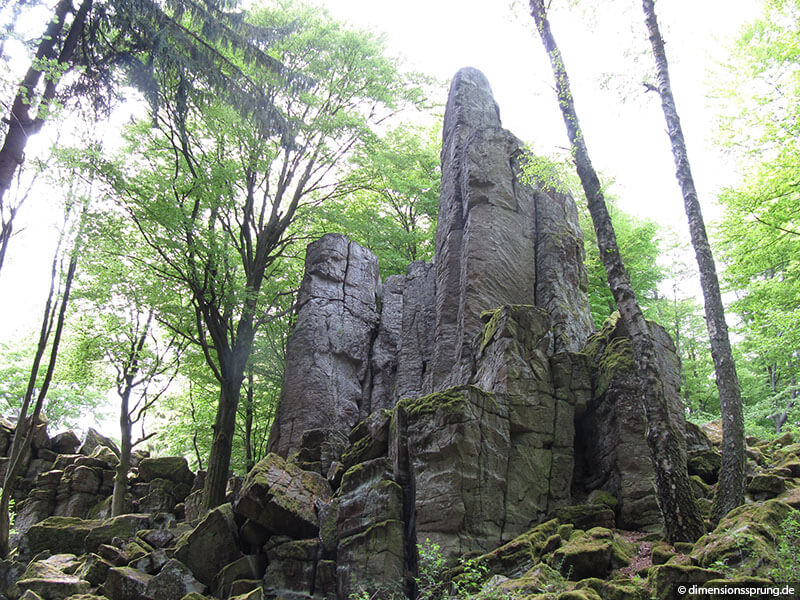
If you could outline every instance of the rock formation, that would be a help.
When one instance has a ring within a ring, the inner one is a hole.
[[[522,145],[502,124],[488,84],[481,72],[464,68],[453,80],[445,115],[439,216],[434,263],[413,262],[405,274],[381,281],[376,257],[340,234],[328,234],[308,246],[294,332],[288,343],[283,387],[269,441],[269,452],[230,493],[230,502],[201,515],[199,497],[203,477],[192,475],[184,459],[138,457],[131,478],[130,510],[141,512],[105,520],[116,458],[112,442],[94,434],[78,449],[77,437],[66,435],[48,440],[43,428],[32,447],[25,493],[18,520],[24,531],[19,551],[31,564],[0,563],[0,590],[62,597],[92,589],[113,600],[204,598],[319,598],[341,600],[394,585],[396,593],[412,592],[421,543],[436,543],[448,562],[469,553],[507,575],[519,577],[549,555],[539,570],[557,578],[604,576],[631,560],[633,546],[609,528],[659,529],[662,524],[655,499],[637,376],[626,334],[615,318],[592,337],[582,240],[574,201],[568,196],[521,179]],[[703,435],[694,431],[692,449],[700,493],[714,477],[714,452]],[[667,333],[654,325],[664,382],[678,393],[677,359]],[[0,422],[0,448],[7,444],[13,425]],[[757,493],[768,494],[782,482],[764,481]],[[676,403],[671,414],[682,430],[683,411]]]

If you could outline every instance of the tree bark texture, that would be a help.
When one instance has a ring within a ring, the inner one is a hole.
[[[659,505],[664,519],[667,537],[671,541],[694,541],[705,532],[703,521],[698,509],[688,475],[685,454],[680,438],[669,417],[664,387],[657,366],[653,339],[648,325],[642,314],[626,271],[620,257],[615,234],[605,203],[599,179],[592,165],[579,123],[565,67],[558,47],[552,35],[543,0],[530,0],[530,8],[545,49],[549,56],[555,79],[558,102],[565,122],[578,174],[586,196],[611,291],[624,324],[629,333],[635,358],[643,383],[643,404],[647,425],[647,440],[656,477],[656,489]]]
[[[722,458],[718,485],[712,511],[712,519],[716,522],[731,510],[744,502],[746,449],[740,388],[732,353],[717,274],[690,166],[686,145],[672,91],[664,42],[659,29],[653,0],[643,0],[645,19],[657,70],[657,89],[660,96],[676,168],[676,176],[682,192],[692,242],[699,270],[712,357],[714,362],[717,387],[719,391],[723,427]]]

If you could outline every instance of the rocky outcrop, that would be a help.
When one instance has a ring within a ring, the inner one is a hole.
[[[644,435],[646,425],[641,396],[643,388],[633,358],[631,345],[619,316],[616,312],[605,324],[602,330],[589,339],[585,351],[595,365],[592,399],[583,418],[577,422],[580,462],[576,469],[574,484],[578,496],[600,489],[610,492],[619,499],[616,518],[619,526],[632,529],[659,530],[664,526],[654,491],[654,474],[648,446]],[[660,372],[670,400],[670,416],[676,431],[685,432],[684,410],[680,397],[680,366],[670,336],[658,325],[650,323],[656,346]]]
[[[482,330],[480,315],[485,310],[511,304],[535,305],[544,308],[550,316],[554,335],[555,351],[578,351],[592,329],[586,293],[587,280],[583,260],[583,244],[574,201],[568,196],[523,183],[520,177],[521,141],[501,127],[498,109],[486,78],[476,69],[461,69],[452,80],[445,116],[442,155],[442,184],[436,240],[436,318],[432,373],[433,390],[468,382],[474,360],[471,350],[474,337]]]
[[[286,364],[282,390],[268,446],[269,451],[285,457],[298,450],[303,431],[318,428],[320,423],[346,433],[360,420],[363,405],[370,400],[367,383],[370,372],[371,348],[380,319],[376,302],[379,290],[378,260],[371,253],[340,235],[328,234],[307,248],[305,275],[298,295],[297,324],[287,347]]]

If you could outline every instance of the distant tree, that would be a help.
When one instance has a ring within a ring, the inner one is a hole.
[[[676,167],[676,174],[682,193],[693,246],[696,256],[704,299],[705,313],[720,400],[723,427],[722,460],[711,516],[716,522],[731,510],[744,502],[746,460],[742,403],[735,362],[732,352],[717,273],[691,170],[685,141],[672,91],[665,48],[659,28],[653,0],[643,0],[645,20],[656,64],[657,80],[656,90],[660,96]]]
[[[433,253],[441,174],[440,174],[441,127],[423,128],[404,125],[390,131],[361,148],[351,160],[352,168],[345,181],[340,196],[331,200],[314,212],[315,231],[346,233],[352,240],[369,249],[380,259],[381,275],[404,274],[409,263],[415,260],[431,260]]]
[[[45,305],[36,352],[31,365],[29,379],[18,415],[14,434],[8,454],[8,459],[0,497],[0,556],[7,557],[9,552],[9,514],[10,502],[16,490],[26,448],[30,446],[33,431],[41,422],[42,413],[55,370],[80,249],[80,243],[83,236],[83,218],[88,200],[74,194],[75,188],[71,186],[59,240],[52,262],[50,287]],[[41,379],[40,374],[46,353],[48,359]]]
[[[613,226],[606,207],[600,182],[592,165],[577,115],[563,59],[552,35],[543,0],[530,0],[531,12],[553,69],[559,106],[562,112],[578,174],[584,189],[595,230],[599,249],[615,301],[631,340],[634,357],[641,375],[643,386],[643,402],[647,425],[647,438],[656,479],[656,491],[668,538],[672,541],[694,541],[704,533],[703,520],[696,505],[687,470],[685,453],[681,451],[679,432],[675,430],[669,417],[667,401],[657,366],[653,339],[637,301],[628,275],[622,262]]]

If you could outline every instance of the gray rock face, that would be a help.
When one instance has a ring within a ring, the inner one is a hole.
[[[641,396],[642,385],[634,363],[631,347],[622,323],[616,313],[607,321],[602,330],[591,337],[585,349],[596,367],[592,397],[584,417],[577,422],[580,444],[577,450],[580,456],[575,476],[576,485],[587,492],[597,489],[609,491],[618,498],[617,522],[620,527],[631,529],[660,530],[664,525],[655,495],[653,469],[645,435],[646,425]],[[670,416],[676,431],[685,432],[685,419],[679,392],[680,384],[680,364],[671,340],[662,327],[651,323],[661,375],[670,401]]]
[[[398,354],[400,346],[403,326],[403,304],[405,281],[405,276],[394,275],[387,278],[382,288],[380,318],[377,335],[372,347],[372,352],[370,361],[371,379],[369,393],[369,404],[362,405],[360,418],[365,418],[374,411],[385,408],[391,408],[394,404],[394,394],[398,363]]]
[[[467,382],[475,360],[471,350],[474,338],[482,329],[480,315],[482,311],[510,304],[536,305],[545,309],[552,319],[555,351],[577,351],[592,330],[586,290],[587,279],[583,261],[582,235],[578,223],[575,202],[568,196],[523,184],[519,178],[522,144],[515,136],[501,128],[498,111],[487,80],[476,69],[461,69],[453,80],[445,116],[442,162],[442,186],[436,242],[436,318],[432,373],[432,389],[439,390]]]
[[[417,397],[431,393],[431,372],[435,319],[435,302],[436,270],[434,264],[421,261],[414,261],[408,266],[403,293],[401,343],[400,343],[394,400],[398,400],[405,397]]]
[[[268,446],[269,451],[285,456],[297,450],[303,431],[323,425],[347,433],[358,421],[365,403],[364,388],[369,375],[371,347],[379,320],[376,302],[379,280],[377,259],[369,252],[339,234],[329,234],[308,246],[306,260],[306,272],[299,292],[297,322],[294,332],[288,344],[282,392]]]

